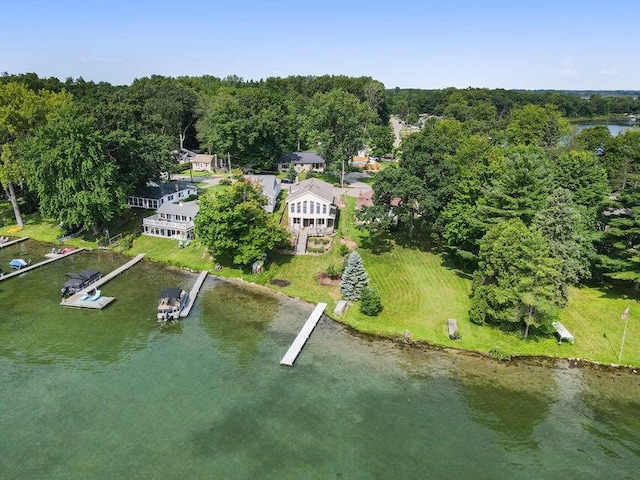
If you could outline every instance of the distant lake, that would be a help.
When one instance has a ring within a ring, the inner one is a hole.
[[[586,128],[591,128],[595,127],[599,125],[606,125],[609,131],[612,136],[616,136],[619,134],[632,128],[634,124],[630,123],[618,124],[605,123],[601,123],[593,122],[595,123],[581,124],[574,124],[578,128],[576,133]]]

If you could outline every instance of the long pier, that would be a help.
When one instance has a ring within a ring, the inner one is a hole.
[[[63,254],[60,254],[53,258],[48,258],[40,262],[21,268],[9,273],[0,276],[0,281],[6,280],[15,276],[18,276],[42,266],[56,261],[69,256],[85,250],[84,248],[79,248]]]
[[[0,249],[16,244],[23,241],[27,240],[30,237],[22,237],[20,238],[19,238],[1,243],[0,244]]]
[[[195,283],[189,294],[189,300],[187,305],[183,309],[180,313],[180,317],[184,318],[188,316],[192,307],[194,304],[197,296],[208,274],[208,270],[203,270],[200,274]]]
[[[133,266],[142,260],[145,254],[139,254],[131,260],[101,278],[97,281],[73,295],[61,301],[60,305],[66,307],[98,309],[100,310],[116,299],[113,297],[101,297],[94,301],[84,298],[86,294],[90,293]]]
[[[308,318],[297,336],[280,362],[281,365],[293,366],[293,364],[312,332],[322,315],[327,305],[326,303],[318,303],[313,311]]]

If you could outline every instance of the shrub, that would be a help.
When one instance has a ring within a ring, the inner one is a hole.
[[[341,274],[341,270],[339,266],[336,266],[335,264],[331,264],[327,267],[326,271],[327,277],[328,275],[331,279],[335,279],[340,278]]]
[[[232,183],[231,179],[227,178],[224,178],[219,181],[219,185],[221,185],[228,186],[232,184]]]
[[[376,288],[371,286],[367,286],[361,289],[360,296],[360,312],[368,316],[376,316],[382,311],[383,307],[381,303],[380,295]]]
[[[342,243],[339,244],[338,250],[339,254],[344,257],[344,256],[348,254],[350,250],[348,246]]]

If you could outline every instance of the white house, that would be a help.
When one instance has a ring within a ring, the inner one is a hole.
[[[289,227],[292,232],[306,231],[310,235],[322,235],[334,233],[337,208],[332,186],[325,182],[316,178],[311,178],[293,185],[287,200]]]
[[[269,202],[265,205],[265,209],[269,214],[274,212],[278,197],[281,191],[281,186],[280,182],[275,175],[246,175],[243,177],[254,183],[258,183],[262,189],[262,194],[266,196]]]
[[[280,173],[288,171],[290,165],[293,164],[294,168],[298,173],[303,171],[312,172],[324,172],[326,160],[316,153],[312,152],[292,152],[283,154],[280,159],[278,165],[278,170]]]
[[[145,235],[168,238],[183,239],[191,239],[194,235],[194,219],[198,212],[199,208],[195,201],[185,202],[180,201],[179,203],[165,203],[159,207],[156,214],[143,219],[143,232]]]
[[[132,207],[150,209],[156,209],[166,203],[176,202],[197,195],[197,189],[195,185],[190,183],[179,181],[174,181],[170,182],[149,182],[144,189],[134,194],[127,197],[128,205]]]
[[[217,155],[196,154],[195,157],[190,159],[191,164],[194,171],[206,171],[213,172],[215,167],[217,164]]]

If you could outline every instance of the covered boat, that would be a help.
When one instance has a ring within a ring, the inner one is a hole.
[[[29,265],[29,262],[28,262],[23,259],[17,258],[19,259],[12,259],[9,263],[10,267],[16,269],[20,269],[25,267]]]
[[[157,313],[157,317],[158,321],[165,321],[178,319],[183,308],[187,305],[189,297],[188,293],[182,289],[178,288],[166,288],[161,292],[159,302]]]
[[[99,271],[94,269],[87,269],[77,274],[67,274],[68,278],[61,289],[61,296],[68,297],[82,290],[88,286],[94,283],[102,277]]]

